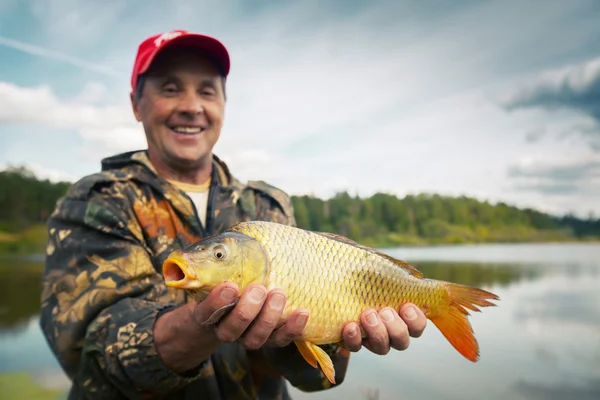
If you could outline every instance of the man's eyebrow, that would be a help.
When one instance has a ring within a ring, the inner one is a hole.
[[[215,78],[205,78],[200,82],[201,86],[206,86],[215,87],[217,84],[219,78],[217,77],[213,77]]]
[[[151,77],[154,80],[159,84],[174,83],[179,84],[183,81],[175,75],[168,74],[166,75],[155,75]],[[216,87],[219,79],[219,77],[206,77],[201,80],[199,85],[202,87]]]
[[[179,83],[182,81],[174,75],[166,74],[168,75],[158,75],[154,77],[157,81],[163,84],[172,82],[175,83]]]

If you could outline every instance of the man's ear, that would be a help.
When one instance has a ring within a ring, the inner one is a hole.
[[[141,116],[140,118],[138,99],[137,101],[136,96],[134,92],[131,92],[130,95],[130,99],[132,107],[132,110],[137,121],[140,122],[141,120]]]

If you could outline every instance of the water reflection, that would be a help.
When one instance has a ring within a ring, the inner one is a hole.
[[[535,400],[563,400],[567,399],[586,400],[598,400],[600,392],[600,379],[585,381],[580,385],[565,384],[561,385],[551,384],[545,385],[535,384],[528,382],[519,382],[515,387],[515,393],[523,398]]]
[[[589,328],[590,332],[595,332],[600,335],[600,308],[597,303],[598,293],[598,288],[574,287],[575,290],[553,289],[547,291],[541,294],[537,294],[529,296],[523,296],[521,299],[523,305],[515,314],[516,320],[521,323],[543,320],[545,324],[555,323],[565,326],[571,324],[581,325],[580,328]]]
[[[39,313],[43,263],[39,261],[23,259],[0,259],[0,332],[5,332],[9,331],[16,334],[27,328],[27,323],[31,317]]]
[[[537,279],[543,273],[539,269],[526,265],[493,263],[441,262],[423,261],[425,262],[414,263],[423,274],[427,278],[452,282],[478,287],[487,286],[499,286],[503,287],[522,280]]]
[[[28,320],[39,313],[39,306],[43,265],[42,261],[0,259],[0,331],[11,331],[16,333],[25,328]],[[455,263],[426,261],[418,263],[418,268],[428,278],[443,280],[475,286],[489,286],[494,285],[505,286],[524,279],[534,279],[540,276],[540,271],[525,265],[454,262]]]

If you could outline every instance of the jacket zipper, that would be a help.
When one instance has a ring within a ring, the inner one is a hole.
[[[206,228],[202,223],[199,217],[199,214],[195,204],[191,198],[185,193],[183,193],[189,200],[193,208],[195,217],[197,222],[200,227],[201,233],[203,238],[213,234],[214,226],[213,210],[214,206],[214,197],[217,187],[217,178],[216,169],[213,167],[211,174],[211,183],[209,188],[209,192],[207,204],[206,215]],[[186,304],[189,300],[189,294],[184,291],[184,297]]]
[[[217,185],[216,182],[217,177],[214,168],[211,174],[211,184],[209,188],[209,192],[207,204],[206,215],[206,227],[199,218],[199,213],[193,200],[184,192],[183,193],[188,200],[191,204],[194,211],[194,215],[197,223],[200,228],[202,237],[204,238],[208,236],[213,234],[214,226],[213,210],[214,208],[214,197]]]
[[[201,225],[203,229],[203,233],[204,237],[209,236],[214,234],[214,197],[218,186],[217,183],[218,176],[215,167],[213,167],[211,175],[211,184],[209,190],[209,195],[207,203],[206,218],[206,227]]]

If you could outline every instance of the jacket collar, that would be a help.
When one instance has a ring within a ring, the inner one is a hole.
[[[138,150],[119,154],[105,158],[101,161],[102,171],[117,170],[121,171],[130,170],[129,179],[134,179],[149,185],[164,195],[165,198],[172,203],[174,207],[189,218],[191,223],[195,225],[194,213],[194,208],[190,198],[180,190],[158,174],[148,157],[147,150]],[[240,197],[246,186],[232,175],[226,163],[213,154],[213,170],[212,177],[217,180],[210,186],[222,196],[230,197],[234,205]]]
[[[148,158],[147,150],[136,150],[122,153],[102,159],[101,164],[102,171],[127,168],[128,166],[141,165],[152,175],[154,179],[165,180],[158,173]],[[231,189],[240,187],[240,183],[231,173],[226,163],[213,153],[213,167],[215,170],[219,186],[225,189],[229,188]]]

